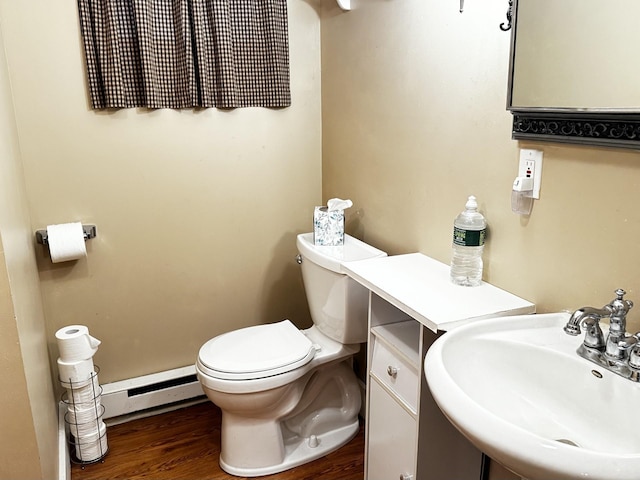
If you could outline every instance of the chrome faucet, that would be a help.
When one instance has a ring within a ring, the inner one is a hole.
[[[590,307],[584,307],[575,311],[571,316],[563,330],[569,335],[576,336],[581,333],[581,326],[586,326],[586,331],[584,343],[588,347],[600,350],[604,349],[605,345],[604,335],[600,327],[599,322],[603,317],[609,317],[612,313],[608,304],[601,309],[597,309]]]
[[[608,304],[599,309],[591,307],[584,307],[577,310],[573,313],[564,328],[565,333],[576,336],[580,333],[583,326],[586,330],[585,339],[576,352],[581,356],[617,374],[636,381],[640,381],[640,332],[629,336],[626,331],[626,317],[629,311],[633,306],[633,302],[623,298],[626,293],[622,288],[615,291],[617,297]],[[599,323],[601,319],[609,317],[609,331],[605,340],[604,335]]]

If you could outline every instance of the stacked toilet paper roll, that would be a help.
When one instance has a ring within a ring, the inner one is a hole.
[[[102,419],[104,409],[101,403],[101,388],[99,384],[97,370],[93,362],[93,358],[101,342],[90,335],[87,327],[82,325],[72,325],[59,329],[55,334],[60,355],[57,361],[60,382],[65,389],[63,400],[67,406],[67,411],[65,417],[77,459],[83,462],[90,462],[98,460],[106,454],[108,449],[106,433],[106,426]]]

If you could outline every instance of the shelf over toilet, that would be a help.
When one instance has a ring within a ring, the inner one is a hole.
[[[434,332],[450,330],[464,323],[490,317],[535,313],[535,304],[485,282],[477,287],[463,287],[455,285],[449,280],[449,266],[420,253],[413,253],[346,263],[343,267],[348,275],[368,289],[407,314]]]

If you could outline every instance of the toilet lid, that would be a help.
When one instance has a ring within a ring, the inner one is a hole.
[[[208,370],[207,374],[217,378],[241,380],[262,378],[290,371],[308,363],[313,357],[315,353],[315,348],[310,340],[287,319],[277,323],[247,327],[220,335],[210,340],[201,347],[199,354],[199,360]]]

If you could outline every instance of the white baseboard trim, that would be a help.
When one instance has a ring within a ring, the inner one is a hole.
[[[139,419],[161,414],[210,401],[205,397],[200,397],[196,399],[183,401],[171,404],[152,408],[132,413],[109,418],[105,420],[105,424],[109,427]]]
[[[102,385],[102,393],[101,402],[105,409],[104,419],[125,418],[125,421],[145,416],[144,411],[153,414],[171,410],[171,406],[176,405],[173,409],[182,408],[185,404],[204,399],[204,392],[196,376],[195,365],[188,366],[166,371]],[[113,420],[107,424],[114,424]]]
[[[101,402],[105,409],[103,418],[108,426],[167,412],[206,401],[208,401],[200,384],[195,375],[195,365],[189,366],[102,385]],[[68,445],[68,437],[65,416],[68,407],[62,400],[58,405],[58,480],[71,480],[71,460]]]
[[[67,410],[66,404],[63,402],[59,402],[58,407],[58,480],[71,480],[71,473],[70,456],[67,441],[66,426],[64,417]]]

